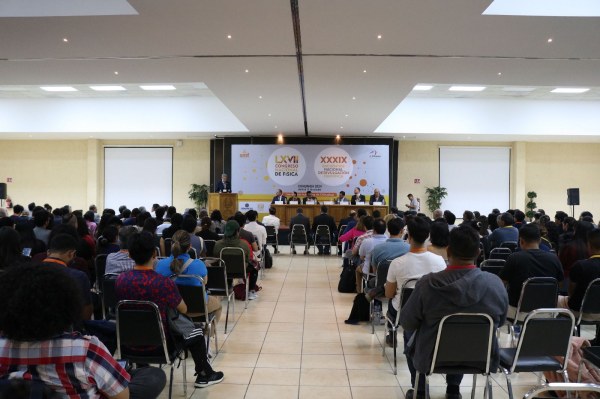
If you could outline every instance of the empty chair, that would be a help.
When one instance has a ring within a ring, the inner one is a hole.
[[[296,245],[305,245],[305,251],[307,252],[309,244],[308,236],[304,225],[298,224],[292,225],[292,230],[290,236],[290,252],[295,254],[296,249]]]
[[[213,252],[216,241],[214,240],[209,240],[205,239],[204,241],[206,250],[206,256],[209,257],[214,257],[214,252]]]
[[[509,315],[507,319],[509,323],[509,328],[513,342],[515,339],[515,326],[521,323],[526,314],[536,309],[543,308],[556,308],[558,292],[558,284],[557,280],[551,277],[533,277],[526,280],[523,284],[518,304],[516,310],[515,315]]]
[[[568,310],[559,308],[547,308],[532,310],[524,320],[522,329],[516,348],[503,348],[499,349],[500,365],[506,377],[509,397],[513,399],[512,385],[510,377],[512,373],[525,372],[533,372],[554,371],[562,373],[564,380],[568,382],[567,368],[570,351],[572,334],[575,323],[574,315]]]
[[[483,261],[480,266],[481,270],[484,271],[494,274],[498,275],[503,268],[504,268],[506,261],[502,259],[489,259],[484,261]]]
[[[148,301],[137,301],[127,300],[118,302],[116,309],[116,323],[117,345],[121,358],[132,363],[153,364],[168,364],[171,368],[169,384],[169,398],[171,398],[175,363],[178,359],[183,360],[184,395],[187,396],[186,366],[184,349],[171,344],[171,350],[169,347],[158,307],[155,303]],[[147,347],[153,347],[157,349],[149,351]]]
[[[578,313],[576,325],[576,332],[579,337],[580,335],[581,325],[596,325],[596,336],[598,336],[598,328],[600,325],[600,277],[590,282],[590,283],[586,289],[581,305],[580,311]]]
[[[511,249],[507,248],[498,247],[493,249],[492,249],[490,253],[489,259],[500,259],[507,260],[508,258],[512,253]]]
[[[426,397],[429,397],[429,390],[428,377],[432,374],[473,374],[473,378],[471,398],[475,398],[476,381],[478,373],[486,376],[486,385],[484,397],[492,397],[490,372],[493,337],[495,333],[493,320],[489,315],[481,313],[456,313],[442,318],[438,327],[438,333],[434,348],[431,366],[429,370],[418,370],[415,383],[415,387],[419,386],[420,373],[425,375],[425,389]],[[468,342],[468,351],[461,345],[456,344],[462,342]]]
[[[404,306],[407,302],[411,295],[414,290],[415,285],[418,280],[417,278],[413,278],[405,281],[402,285],[400,299],[400,304],[395,320],[391,320],[386,313],[385,319],[386,325],[386,330],[390,331],[392,337],[393,357],[394,360],[393,365],[393,372],[395,376],[397,373],[397,349],[398,343],[397,336],[397,332],[399,329],[399,324],[400,314]],[[382,355],[385,355],[385,344],[384,342]],[[392,306],[390,303],[388,306]]]

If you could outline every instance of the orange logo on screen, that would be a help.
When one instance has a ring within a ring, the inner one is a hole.
[[[347,161],[347,157],[345,156],[320,156],[321,161],[319,162],[324,163],[346,163]]]
[[[275,155],[275,163],[280,164],[298,164],[299,162],[299,157],[296,155],[291,156],[287,155]]]

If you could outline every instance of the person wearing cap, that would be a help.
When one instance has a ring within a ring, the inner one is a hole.
[[[214,256],[219,256],[222,249],[229,247],[241,248],[244,253],[244,259],[247,265],[246,269],[250,276],[248,281],[249,287],[249,291],[248,300],[255,300],[258,296],[255,290],[257,279],[258,281],[258,270],[253,265],[249,263],[252,251],[249,243],[239,237],[240,226],[238,222],[234,220],[230,220],[225,224],[224,231],[224,238],[216,242],[213,250]]]

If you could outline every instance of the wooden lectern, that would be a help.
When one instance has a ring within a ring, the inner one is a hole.
[[[237,212],[238,208],[238,193],[209,193],[208,202],[208,211],[209,213],[216,209],[220,210],[224,220],[226,220]]]

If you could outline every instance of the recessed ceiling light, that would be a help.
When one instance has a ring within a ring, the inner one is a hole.
[[[356,100],[356,97],[354,96],[353,95],[352,100]]]
[[[247,69],[245,69],[245,73],[249,73],[249,70]]]
[[[382,39],[382,35],[380,33],[378,36],[377,34],[377,39]]]
[[[484,86],[451,86],[448,91],[468,92],[479,92],[484,90],[487,88]]]
[[[433,87],[433,85],[416,85],[413,87],[413,91],[428,91],[432,89]]]
[[[92,90],[97,91],[125,91],[126,89],[122,86],[116,85],[110,86],[106,85],[108,86],[89,86]]]
[[[553,37],[552,39],[551,37],[547,39],[548,44],[549,43],[552,43],[553,41]]]
[[[230,39],[232,38],[232,35],[227,35],[227,38]]]
[[[66,43],[70,40],[66,37],[65,37],[61,40]]]
[[[114,75],[119,75],[119,72],[118,71],[114,71]]]
[[[348,116],[349,118],[349,114],[345,114],[346,119]]]
[[[367,73],[367,72],[366,68],[364,71],[363,69],[363,73]]]
[[[502,72],[498,72],[498,74],[496,75],[501,76],[502,74]]]
[[[340,126],[340,129],[344,129],[344,127],[342,126]]]
[[[279,127],[276,125],[273,127],[276,129]]]
[[[535,90],[535,88],[531,87],[521,87],[515,86],[517,87],[503,87],[502,90],[506,92],[531,92]]]
[[[261,95],[259,95],[258,98],[261,99],[264,97]]]
[[[172,85],[143,85],[139,86],[142,90],[149,91],[165,91],[176,90],[176,88]]]
[[[269,112],[268,117],[271,117],[272,114],[270,113]]]
[[[551,91],[552,93],[567,94],[579,94],[584,93],[590,90],[589,88],[556,88]]]
[[[73,92],[78,91],[76,88],[69,86],[42,86],[41,89],[48,92]]]

